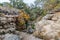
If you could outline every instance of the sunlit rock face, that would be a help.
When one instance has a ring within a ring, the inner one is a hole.
[[[50,14],[52,13],[46,15],[46,16],[42,18],[42,20],[36,23],[35,22],[35,27],[36,31],[34,32],[34,36],[38,37],[45,40],[60,40],[60,12],[56,12],[54,13]]]

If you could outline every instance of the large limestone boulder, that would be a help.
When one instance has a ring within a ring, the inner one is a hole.
[[[38,37],[45,40],[60,40],[60,12],[54,12],[56,13],[48,14],[44,17],[43,16],[42,20],[36,23],[35,22],[35,27],[36,31],[34,32],[34,36]]]

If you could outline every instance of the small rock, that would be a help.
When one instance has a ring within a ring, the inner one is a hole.
[[[14,34],[5,34],[5,36],[3,40],[21,40],[19,36]]]
[[[26,31],[28,31],[28,33],[32,34],[34,30],[35,29],[30,28]]]
[[[47,14],[44,18],[43,16],[43,19],[50,20],[51,20],[51,18],[55,15],[51,14]]]
[[[2,26],[0,26],[0,29],[2,29]]]

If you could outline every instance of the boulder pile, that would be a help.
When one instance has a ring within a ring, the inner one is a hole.
[[[10,35],[11,38],[12,38],[12,36],[14,36],[16,30],[15,18],[10,15],[10,18],[8,14],[7,16],[2,16],[0,15],[0,40],[3,40],[4,39],[4,40],[8,40],[9,39],[8,37],[9,37],[9,35]],[[14,39],[10,39],[10,40],[14,40]],[[9,33],[9,35],[7,33]],[[7,35],[6,37],[5,35]],[[11,36],[11,35],[13,35]],[[15,37],[17,37],[15,36]],[[6,39],[6,38],[8,38]],[[12,33],[12,34],[11,34]]]

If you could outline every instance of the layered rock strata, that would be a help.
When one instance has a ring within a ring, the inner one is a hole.
[[[15,16],[11,16],[11,15],[0,16],[0,40],[3,40],[4,39],[4,40],[8,40],[9,35],[10,35],[11,38],[12,38],[12,36],[15,36],[16,33],[16,24],[15,24],[16,19]],[[13,38],[12,40],[14,40]],[[9,32],[9,35],[8,35]],[[7,36],[4,36],[7,35]],[[11,36],[11,35],[13,35]],[[7,38],[7,39],[6,39]]]

